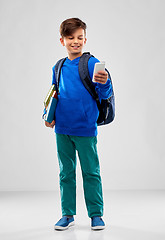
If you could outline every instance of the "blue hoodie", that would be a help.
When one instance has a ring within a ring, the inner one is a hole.
[[[66,58],[61,70],[59,86],[59,90],[58,101],[55,114],[55,132],[61,134],[71,135],[78,136],[97,136],[97,120],[99,113],[98,108],[96,102],[86,89],[83,84],[81,80],[79,75],[78,68],[80,57],[78,57],[73,60]],[[95,87],[100,99],[106,99],[111,96],[112,92],[112,86],[109,78],[106,83],[107,84],[93,83]],[[89,73],[92,80],[94,68],[95,63],[100,61],[92,56],[88,61],[88,65]],[[52,84],[56,84],[55,69],[55,65],[53,68]]]

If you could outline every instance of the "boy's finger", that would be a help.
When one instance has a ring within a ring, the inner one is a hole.
[[[49,127],[49,124],[46,120],[45,123],[46,127]]]
[[[54,119],[51,123],[51,125],[54,125],[55,123]]]
[[[52,129],[54,127],[55,123],[55,121],[53,120],[50,125],[51,125]]]
[[[96,79],[100,80],[105,78],[106,77],[102,75],[98,75],[93,78]]]
[[[105,80],[97,80],[96,82],[103,84],[107,83],[106,82]]]
[[[52,127],[51,123],[50,123],[46,121],[45,122],[46,127]]]
[[[107,72],[105,71],[98,71],[97,74],[102,75],[107,75]]]

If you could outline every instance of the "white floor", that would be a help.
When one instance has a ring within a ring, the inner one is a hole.
[[[104,198],[105,208],[104,213],[104,220],[106,224],[106,229],[101,231],[92,231],[90,228],[90,219],[88,218],[82,191],[77,191],[77,214],[75,218],[76,225],[68,230],[64,231],[55,231],[53,227],[54,223],[61,217],[60,206],[60,199],[59,192],[0,192],[0,240],[48,240],[52,239],[57,240],[108,240],[120,240],[165,240],[165,191],[104,191]]]

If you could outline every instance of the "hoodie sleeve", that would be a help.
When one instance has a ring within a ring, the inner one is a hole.
[[[105,99],[109,98],[112,94],[112,85],[110,79],[108,78],[106,83],[105,84],[97,83],[98,82],[93,82],[93,83],[95,86],[95,88],[98,94],[100,99]],[[94,69],[94,67],[96,62],[100,62],[99,60],[93,57],[91,57],[88,62],[88,64],[89,74],[92,80]]]

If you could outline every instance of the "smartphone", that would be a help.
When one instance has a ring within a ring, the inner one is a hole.
[[[95,82],[94,78],[94,74],[95,74],[99,71],[105,71],[105,62],[101,61],[103,62],[99,62],[95,63],[94,72],[93,73],[93,77],[92,81]]]

